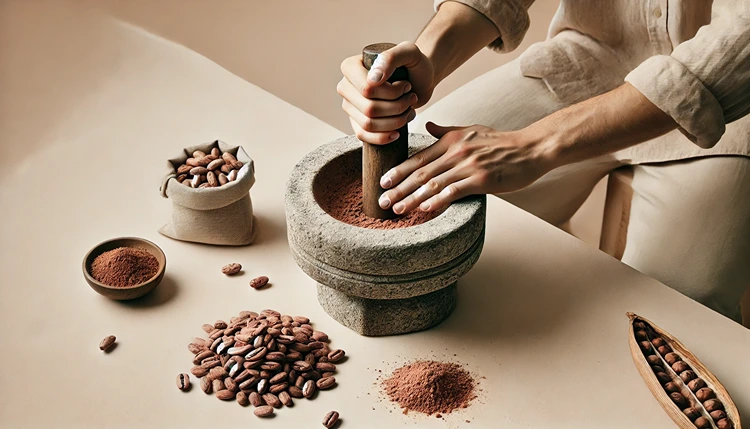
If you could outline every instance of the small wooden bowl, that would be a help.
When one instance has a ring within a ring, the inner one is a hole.
[[[84,276],[90,287],[103,296],[116,300],[129,300],[141,297],[155,289],[161,281],[165,273],[166,261],[165,253],[155,244],[147,240],[135,237],[121,237],[102,242],[92,248],[84,257],[82,267]],[[137,285],[126,287],[116,287],[107,285],[95,280],[91,273],[91,266],[95,258],[101,254],[120,247],[126,247],[143,249],[155,256],[159,263],[159,267],[155,276],[143,283]]]

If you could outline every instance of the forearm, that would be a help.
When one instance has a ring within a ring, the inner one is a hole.
[[[445,2],[417,38],[416,44],[423,53],[432,61],[435,73],[435,85],[441,81],[480,50],[500,36],[498,29],[489,19],[469,6],[456,2]]]
[[[520,132],[527,134],[525,138],[539,142],[541,152],[553,168],[607,154],[641,143],[669,132],[678,127],[673,119],[654,105],[637,90],[628,83],[614,90],[561,110],[533,124]]]

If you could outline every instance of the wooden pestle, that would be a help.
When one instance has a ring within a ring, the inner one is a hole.
[[[383,219],[390,219],[397,216],[390,208],[385,210],[380,207],[378,202],[380,197],[385,191],[380,185],[380,179],[387,171],[405,161],[408,157],[408,124],[398,130],[400,135],[394,142],[384,145],[376,145],[363,142],[362,170],[363,188],[363,210],[366,215],[372,218]],[[396,46],[390,43],[379,43],[366,46],[362,52],[362,62],[369,71],[378,54]],[[408,80],[408,73],[406,67],[398,67],[388,79],[389,82]]]

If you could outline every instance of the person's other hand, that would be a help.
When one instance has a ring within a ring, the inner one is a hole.
[[[337,92],[343,97],[342,108],[349,116],[353,130],[359,140],[372,144],[389,144],[398,138],[397,130],[415,118],[415,109],[422,106],[428,102],[434,89],[434,73],[432,63],[413,42],[403,42],[398,45],[380,54],[368,73],[362,62],[361,55],[348,58],[341,63],[341,70],[344,76],[337,86]],[[402,66],[408,69],[409,81],[400,81],[390,84],[387,80],[396,68]]]
[[[524,130],[513,132],[501,132],[484,126],[456,127],[443,127],[428,121],[426,125],[428,132],[439,139],[436,143],[416,154],[400,165],[387,172],[381,179],[380,185],[387,190],[378,202],[384,210],[392,206],[395,213],[402,214],[418,208],[423,211],[433,211],[445,207],[454,201],[469,195],[511,192],[528,186],[553,168],[554,154],[544,148],[543,141],[530,135]]]

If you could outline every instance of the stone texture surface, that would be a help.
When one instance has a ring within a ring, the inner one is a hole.
[[[423,330],[434,326],[446,319],[456,306],[457,298],[457,286],[455,282],[444,288],[428,294],[404,299],[381,300],[356,297],[343,293],[319,283],[318,288],[318,298],[321,305],[327,313],[342,324],[362,335],[372,336],[395,335]]]
[[[458,255],[452,260],[438,267],[412,273],[393,275],[380,275],[364,274],[336,268],[319,261],[295,244],[290,236],[290,248],[294,258],[300,268],[313,279],[338,291],[354,296],[372,299],[392,299],[407,298],[426,294],[443,288],[447,285],[455,282],[470,270],[479,258],[484,244],[484,232],[482,232],[473,245],[463,253]]]
[[[290,248],[298,265],[318,283],[318,299],[323,308],[340,323],[363,335],[377,336],[398,334],[426,329],[445,319],[456,306],[456,281],[478,261],[484,243],[486,204],[486,196],[471,196],[454,203],[436,218],[419,225],[391,230],[365,229],[337,220],[324,211],[315,196],[345,181],[351,174],[361,174],[361,143],[353,136],[333,141],[314,150],[301,160],[293,170],[287,183],[286,204],[287,229]],[[432,136],[410,134],[410,154],[422,149],[436,141]]]
[[[396,275],[414,273],[443,265],[454,259],[472,246],[484,230],[486,202],[486,196],[471,196],[454,203],[439,216],[425,224],[393,230],[376,230],[357,227],[334,219],[319,206],[314,196],[313,185],[317,175],[337,162],[361,163],[361,143],[353,136],[336,140],[320,147],[303,158],[293,170],[288,181],[286,200],[287,229],[291,245],[303,250],[313,258],[326,265],[357,273],[381,275]],[[435,139],[430,136],[410,134],[410,150],[414,152],[430,145]]]

